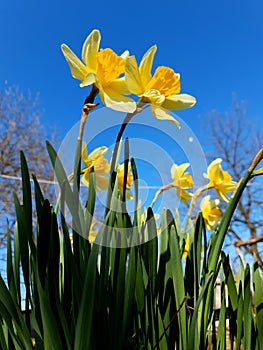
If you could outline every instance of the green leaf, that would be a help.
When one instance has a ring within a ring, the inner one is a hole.
[[[136,278],[136,248],[132,247],[129,254],[128,259],[128,263],[127,272],[125,278],[125,286],[124,295],[123,310],[122,331],[121,333],[123,338],[127,340],[128,329],[129,331],[129,326],[131,326],[133,317],[134,298]]]
[[[232,218],[235,210],[237,206],[243,192],[248,182],[251,178],[251,171],[247,171],[246,175],[242,179],[234,195],[230,200],[226,208],[216,234],[214,243],[208,257],[209,261],[208,260],[209,272],[214,271],[218,262],[223,243],[229,227]]]
[[[39,294],[41,314],[41,317],[43,324],[44,335],[43,333],[44,340],[44,346],[45,350],[51,350],[55,349],[59,350],[64,348],[63,347],[56,319],[54,315],[51,307],[50,300],[48,294],[46,290],[42,288],[41,282],[37,274],[36,275],[37,289]]]
[[[233,273],[230,266],[229,261],[229,257],[226,257],[223,251],[221,255],[222,257],[223,268],[224,270],[226,282],[228,289],[228,293],[233,310],[234,311],[236,311],[238,306],[238,298],[235,280],[234,279]]]
[[[19,344],[23,345],[27,349],[32,349],[32,344],[30,335],[26,324],[21,311],[18,306],[13,300],[9,292],[1,275],[0,276],[0,312],[1,316],[6,322],[9,330],[12,336],[13,340]]]
[[[218,334],[218,338],[217,343],[218,341],[217,349],[221,349],[224,350],[226,347],[226,303],[225,288],[225,284],[223,281],[221,284],[221,304],[219,317]]]
[[[178,312],[178,318],[180,333],[180,345],[179,349],[187,349],[188,339],[188,330],[187,323],[186,306],[184,302],[186,295],[184,285],[184,279],[179,241],[177,232],[174,223],[170,229],[170,238],[171,260],[170,262],[173,267],[172,270],[172,275],[174,288],[174,292],[176,300],[176,305]]]
[[[212,283],[213,281],[213,275],[211,272],[211,274],[207,276],[207,278],[199,295],[194,311],[191,321],[189,332],[189,337],[187,349],[190,350],[199,349],[198,339],[196,339],[196,335],[198,334],[197,329],[197,322],[199,315],[199,313],[201,317],[205,317],[202,314],[202,309],[201,311],[199,307],[200,307],[201,303],[205,303],[210,302],[203,298],[206,296],[208,289]]]
[[[242,293],[242,286],[241,281],[240,281],[238,289],[238,299],[237,310],[236,321],[237,327],[236,344],[236,348],[239,349],[241,345],[241,342],[243,334],[243,325],[244,309],[244,305]]]
[[[245,346],[245,350],[251,350],[251,342],[252,322],[252,299],[251,292],[250,269],[248,263],[245,270],[244,291],[244,316],[245,314],[244,321],[244,334]]]
[[[79,313],[76,326],[74,346],[75,349],[94,349],[94,341],[93,336],[94,332],[93,327],[94,327],[93,320],[93,315],[95,296],[95,288],[97,265],[97,261],[99,250],[99,245],[93,243],[92,249],[89,258],[82,295]]]

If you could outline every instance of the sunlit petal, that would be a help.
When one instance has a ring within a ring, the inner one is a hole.
[[[85,164],[88,162],[88,156],[87,145],[85,141],[82,141],[82,152],[81,156],[82,160]]]
[[[139,69],[135,56],[130,56],[126,59],[125,74],[125,80],[128,88],[131,93],[139,96],[144,93],[144,89],[139,72]]]
[[[113,81],[108,85],[111,90],[116,91],[120,94],[122,95],[129,94],[129,91],[127,87],[126,82],[124,77],[121,78],[117,79],[116,79]]]
[[[158,46],[154,45],[146,52],[142,59],[140,63],[139,69],[140,77],[141,75],[141,80],[143,85],[146,86],[151,79],[152,78],[152,74],[151,73],[154,56],[156,52]]]
[[[170,110],[179,110],[191,107],[195,105],[196,101],[196,100],[193,96],[186,94],[179,94],[177,95],[173,95],[166,97],[165,101],[162,106],[163,106],[163,108]]]
[[[77,79],[82,80],[84,79],[88,72],[86,67],[85,66],[81,61],[66,44],[62,44],[61,47],[63,53],[67,62],[68,62],[72,76]]]
[[[193,194],[189,192],[182,188],[177,187],[176,190],[177,197],[184,203],[187,204],[189,200],[193,197]]]
[[[99,147],[95,149],[90,153],[89,158],[91,160],[96,160],[98,158],[103,156],[108,150],[109,149],[105,146],[100,146],[102,147]]]
[[[166,97],[157,90],[152,89],[147,91],[143,94],[143,100],[151,103],[157,106],[161,106],[164,102]]]
[[[95,176],[96,185],[96,189],[99,190],[105,190],[105,192],[108,188],[109,183],[109,179],[108,177],[97,175],[95,172],[96,178]]]
[[[96,57],[98,52],[101,38],[100,33],[98,30],[93,30],[88,36],[83,45],[82,50],[82,59],[83,61],[86,65],[88,69],[95,72],[96,71],[97,61]]]
[[[80,84],[81,87],[88,86],[94,83],[95,83],[96,79],[96,75],[94,73],[90,73],[85,76],[87,77],[84,77],[82,82]]]
[[[220,219],[222,215],[220,208],[216,206],[220,203],[218,199],[212,200],[210,202],[210,195],[206,195],[202,200],[200,204],[200,206],[205,223],[205,224],[208,229],[213,230],[216,226]]]
[[[154,105],[151,105],[151,109],[153,114],[157,119],[170,121],[171,122],[175,124],[180,130],[180,123],[175,119],[173,117],[169,112],[162,108]]]
[[[136,110],[137,106],[136,104],[131,98],[117,94],[117,93],[109,88],[105,89],[105,90],[101,88],[100,91],[100,95],[101,99],[105,105],[106,106],[117,111],[125,112],[128,113],[132,113]]]

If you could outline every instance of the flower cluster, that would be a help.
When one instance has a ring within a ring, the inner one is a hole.
[[[99,93],[101,101],[109,108],[131,114],[139,111],[141,107],[149,105],[153,114],[157,119],[166,120],[174,123],[180,128],[179,122],[170,114],[168,110],[178,110],[191,107],[197,102],[193,96],[181,92],[180,74],[175,72],[172,68],[165,66],[158,66],[152,75],[152,68],[155,55],[157,49],[156,45],[152,46],[144,55],[139,63],[136,58],[126,50],[120,56],[110,48],[100,49],[101,36],[99,30],[93,30],[86,39],[83,45],[81,59],[65,44],[60,47],[69,65],[73,77],[81,81],[80,86],[83,87],[91,85],[95,94]],[[176,188],[176,194],[181,201],[188,205],[189,200],[195,201],[205,190],[214,189],[220,199],[211,199],[206,195],[199,204],[207,227],[212,230],[217,224],[222,214],[218,206],[220,200],[229,201],[228,194],[234,191],[237,185],[228,172],[223,170],[221,166],[222,159],[218,158],[210,164],[204,177],[208,180],[208,184],[192,193],[194,186],[193,179],[187,169],[191,164],[187,163],[179,165],[173,164],[171,171],[172,183],[159,190],[152,203],[153,205],[162,191],[172,187]],[[87,145],[83,142],[82,159],[85,166],[82,172],[82,183],[88,186],[91,169],[93,168],[96,176],[96,189],[106,190],[108,186],[108,174],[110,170],[109,162],[104,156],[107,151],[107,147],[101,147],[88,154]],[[117,166],[118,186],[119,191],[122,192],[124,183],[124,164]],[[126,183],[126,189],[130,191],[132,183],[132,174],[129,166]],[[130,193],[126,192],[126,199],[133,198]],[[137,102],[128,95],[138,96]]]
[[[82,59],[81,61],[66,44],[61,44],[62,51],[68,63],[73,77],[81,81],[80,86],[82,87],[91,85],[95,86],[100,95],[101,100],[106,106],[115,110],[131,113],[135,112],[138,105],[150,104],[153,115],[159,119],[171,121],[180,127],[179,121],[175,120],[168,110],[178,110],[191,107],[196,103],[196,99],[192,96],[187,94],[181,94],[180,74],[176,73],[170,67],[162,66],[158,67],[152,76],[151,72],[155,53],[157,48],[155,45],[146,52],[139,65],[134,55],[131,57],[128,50],[119,56],[111,48],[101,49],[100,46],[101,36],[99,30],[93,30],[88,36],[85,41],[82,48]],[[137,102],[127,96],[133,94],[139,97]]]
[[[87,145],[84,141],[82,144],[82,154],[81,156],[84,167],[81,171],[83,175],[81,180],[84,185],[89,186],[89,180],[92,167],[94,170],[96,182],[96,190],[107,190],[109,182],[108,174],[110,170],[110,165],[108,161],[104,156],[108,150],[108,148],[104,146],[97,148],[88,155]],[[124,183],[124,164],[120,164],[117,169],[118,187],[119,191],[122,192]],[[126,190],[130,191],[133,179],[131,170],[129,164],[127,176]],[[126,199],[132,199],[132,195],[130,192],[126,191]]]
[[[193,189],[194,185],[192,177],[189,172],[186,171],[190,164],[186,163],[179,165],[173,164],[171,171],[171,176],[173,180],[172,186],[176,188],[176,194],[181,201],[187,204],[190,199],[196,200],[203,192],[209,189],[214,189],[220,199],[228,203],[229,199],[228,194],[236,190],[237,182],[233,181],[231,175],[227,171],[223,170],[221,165],[222,161],[222,158],[217,158],[208,166],[206,175],[204,173],[204,178],[208,179],[209,183],[202,188],[197,189],[194,193],[189,192],[190,189]],[[222,215],[220,208],[218,207],[220,200],[216,199],[210,200],[210,195],[206,195],[202,200],[200,204],[200,208],[207,228],[212,230],[216,227]]]

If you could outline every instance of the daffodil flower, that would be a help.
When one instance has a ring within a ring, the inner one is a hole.
[[[126,51],[119,57],[111,48],[99,49],[101,37],[99,30],[93,30],[86,39],[82,48],[82,62],[65,43],[61,45],[62,51],[69,65],[73,77],[81,81],[80,86],[83,87],[93,84],[98,88],[102,102],[107,106],[115,110],[131,113],[135,111],[136,107],[136,103],[130,98],[122,95],[129,94],[127,89],[124,76],[120,77],[125,71],[125,61],[130,52]]]
[[[174,72],[171,68],[164,66],[159,66],[152,77],[151,73],[154,56],[157,48],[156,46],[152,46],[145,54],[142,59],[139,66],[134,56],[127,57],[126,62],[125,77],[128,89],[131,93],[140,97],[140,102],[151,104],[151,109],[153,114],[157,119],[166,120],[175,123],[179,128],[180,125],[167,110],[178,110],[191,107],[196,103],[196,99],[192,96],[187,94],[180,94],[180,74]]]
[[[211,162],[212,163],[208,166],[207,173],[208,174],[204,174],[204,177],[210,180],[210,181],[207,186],[209,188],[215,188],[216,191],[220,199],[221,199],[227,202],[229,201],[229,196],[228,198],[227,193],[229,193],[236,189],[237,183],[238,182],[233,181],[231,176],[228,172],[223,170],[221,166],[222,158],[218,158]]]
[[[91,244],[93,244],[93,243],[96,238],[98,234],[98,228],[96,228],[97,222],[93,217],[93,219],[90,227],[88,239]]]
[[[193,196],[193,194],[185,190],[188,189],[193,188],[193,181],[192,177],[189,172],[185,172],[185,171],[190,165],[189,163],[185,163],[180,165],[173,164],[171,168],[171,176],[173,180],[173,185],[176,189],[176,193],[179,199],[185,203],[187,203]]]
[[[218,205],[220,202],[218,199],[210,200],[210,195],[206,195],[202,200],[200,204],[200,206],[205,223],[206,227],[211,230],[213,230],[216,226],[220,219],[222,215],[222,213]]]
[[[118,186],[119,191],[123,192],[124,180],[124,162],[123,164],[119,164],[117,168]],[[128,169],[126,186],[126,190],[130,190],[131,188],[132,183],[133,179],[132,173],[130,168],[130,164],[129,163]],[[126,191],[126,199],[131,199],[133,198],[132,194]]]
[[[94,241],[97,236],[98,232],[98,229],[95,228],[97,224],[97,221],[93,218],[90,228],[89,232],[88,239],[91,245]],[[73,247],[73,235],[72,232],[69,236],[69,238],[71,243],[72,249]]]
[[[104,156],[108,149],[104,146],[94,149],[89,155],[87,150],[87,146],[85,142],[83,142],[82,149],[82,160],[86,167],[81,171],[83,175],[81,180],[84,185],[89,186],[89,180],[90,176],[91,168],[94,167],[95,176],[96,180],[96,189],[107,190],[108,186],[108,177],[104,176],[110,171],[110,166],[107,159]]]
[[[190,249],[190,234],[187,234],[187,235],[184,248],[182,255],[182,259],[188,258],[186,257],[188,256]]]

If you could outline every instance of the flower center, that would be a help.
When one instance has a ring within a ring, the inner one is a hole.
[[[146,87],[146,91],[151,89],[160,91],[160,93],[166,96],[169,96],[174,94],[178,94],[180,91],[180,75],[174,72],[171,68],[163,66],[159,66],[156,70],[153,77],[152,78],[149,82]]]
[[[106,48],[108,49],[101,49],[97,54],[97,75],[99,80],[103,87],[104,86],[105,86],[112,81],[120,76],[125,70],[125,60],[121,57],[116,54],[112,49]]]

